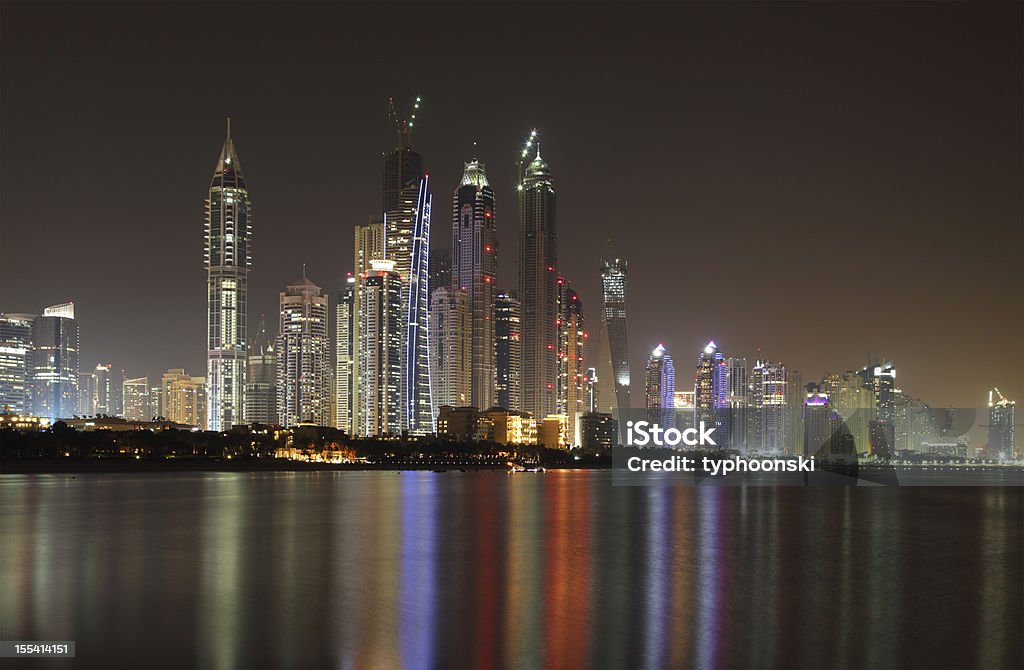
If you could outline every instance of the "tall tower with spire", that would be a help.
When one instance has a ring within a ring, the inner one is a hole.
[[[470,366],[471,370],[471,389],[469,403],[479,409],[488,409],[496,403],[495,388],[495,332],[494,328],[496,261],[495,197],[486,177],[485,165],[475,158],[465,165],[463,178],[453,197],[452,250],[452,289],[456,292],[465,291],[469,301],[471,332]]]
[[[402,378],[400,419],[402,429],[414,434],[425,434],[434,430],[431,407],[427,333],[428,315],[429,239],[431,198],[428,175],[423,172],[423,157],[411,147],[411,134],[420,102],[417,98],[409,118],[399,118],[392,101],[389,112],[395,126],[397,141],[395,148],[384,156],[383,195],[385,259],[394,262],[394,270],[402,279]]]
[[[218,159],[206,202],[205,261],[208,277],[208,323],[207,428],[214,431],[229,430],[232,425],[244,422],[245,393],[248,358],[247,345],[247,280],[250,267],[251,207],[245,181],[231,135],[231,123],[227,119],[227,135]]]
[[[520,155],[518,192],[519,210],[519,296],[521,303],[522,352],[522,409],[540,419],[555,413],[557,402],[558,364],[558,313],[556,199],[551,171],[541,156],[539,143],[534,130]],[[536,146],[535,157],[527,163],[534,142]]]

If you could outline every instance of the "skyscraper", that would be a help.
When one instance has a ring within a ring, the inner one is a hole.
[[[663,345],[659,344],[651,353],[646,368],[645,404],[647,412],[647,420],[653,423],[657,423],[664,428],[675,427],[675,381],[673,360]]]
[[[15,414],[24,415],[31,412],[31,404],[29,373],[32,367],[32,323],[37,317],[33,314],[0,314],[0,412],[6,408]]]
[[[111,364],[98,364],[93,372],[94,384],[93,388],[95,393],[92,413],[105,416],[116,416],[114,396],[116,392],[113,380],[114,372]]]
[[[435,418],[440,406],[463,407],[472,406],[472,314],[468,292],[460,288],[442,288],[435,289],[430,312],[429,330],[431,378]]]
[[[990,454],[1006,458],[1012,458],[1015,454],[1015,421],[1016,401],[1010,401],[1002,394],[998,388],[993,388],[989,393],[988,399],[989,417],[987,450]]]
[[[465,164],[463,177],[453,196],[452,246],[452,290],[464,290],[468,297],[471,316],[471,396],[468,404],[481,409],[487,409],[495,403],[494,324],[496,263],[497,249],[494,193],[487,181],[484,164],[475,159]]]
[[[328,338],[328,297],[321,295],[321,288],[308,279],[303,271],[303,276],[280,293],[280,318],[275,355],[276,359],[277,405],[278,423],[283,426],[293,426],[299,423],[310,423],[322,426],[327,425],[330,412]]]
[[[587,335],[585,330],[582,303],[576,291],[570,287],[569,282],[560,277],[558,281],[559,289],[559,316],[558,320],[559,338],[558,362],[559,366],[558,382],[557,413],[566,415],[569,435],[572,445],[580,445],[578,418],[586,411],[586,345]]]
[[[429,236],[431,205],[428,176],[423,173],[423,157],[411,148],[411,133],[419,103],[418,97],[409,119],[399,119],[391,105],[392,117],[396,124],[397,144],[395,149],[385,155],[383,179],[383,195],[385,258],[394,263],[394,269],[402,278],[402,345],[400,403],[401,428],[415,434],[425,434],[433,431],[433,417],[431,411],[429,369],[427,358],[428,278],[429,262]]]
[[[359,372],[358,429],[362,435],[398,434],[402,431],[401,410],[403,338],[402,333],[402,277],[394,270],[395,262],[386,260],[373,260],[369,271],[359,275],[360,299],[357,363]]]
[[[207,386],[205,377],[192,377],[185,375],[170,375],[165,374],[162,381],[167,383],[165,396],[167,400],[164,412],[168,420],[177,423],[203,429],[208,415],[206,390]]]
[[[360,422],[364,415],[362,411],[363,373],[360,367],[359,343],[361,339],[360,331],[364,309],[363,291],[364,281],[373,268],[371,261],[386,259],[383,216],[371,217],[367,224],[355,226],[354,252],[355,294],[354,301],[355,311],[352,338],[355,348],[354,358],[352,363],[353,389],[352,429],[350,434],[357,435],[365,434],[364,428]],[[395,402],[401,402],[399,397]]]
[[[602,309],[598,349],[598,407],[601,412],[611,413],[618,409],[627,409],[630,403],[629,394],[630,377],[626,330],[626,302],[628,278],[628,265],[625,259],[614,258],[601,260]]]
[[[520,181],[518,185],[519,217],[519,292],[522,312],[522,409],[540,420],[556,412],[558,366],[557,357],[558,332],[557,323],[558,317],[556,199],[552,176],[548,164],[541,158],[539,142],[534,159],[526,161],[537,133],[533,133],[522,153],[519,165]]]
[[[751,383],[754,419],[754,427],[753,444],[747,447],[763,452],[785,453],[789,437],[790,409],[788,399],[788,377],[784,364],[759,359],[752,370]]]
[[[738,449],[746,449],[748,436],[748,416],[749,394],[748,374],[746,358],[736,357],[729,357],[727,361],[726,397],[729,446]]]
[[[30,382],[34,415],[54,420],[73,417],[77,410],[78,400],[79,362],[79,328],[75,319],[74,304],[70,302],[45,308],[43,314],[32,321],[32,366]]]
[[[498,292],[495,301],[495,325],[496,405],[507,410],[521,411],[521,358],[522,354],[521,327],[521,306],[516,293]]]
[[[150,421],[153,416],[150,406],[149,384],[147,376],[138,378],[125,379],[122,385],[123,399],[123,410],[124,418],[130,421]]]
[[[245,401],[245,423],[250,424],[275,424],[278,420],[277,410],[276,359],[274,347],[269,340],[262,322],[255,339],[249,345],[249,353]]]
[[[354,434],[354,396],[356,345],[356,326],[357,316],[355,299],[356,287],[356,279],[350,272],[346,278],[346,283],[338,292],[335,310],[335,427],[350,435]]]
[[[696,420],[698,424],[703,421],[707,426],[716,426],[720,446],[726,444],[725,427],[725,407],[726,409],[728,367],[724,356],[714,341],[710,341],[698,355],[697,370],[695,384],[695,398]]]
[[[207,405],[209,430],[227,430],[234,424],[244,422],[244,395],[248,362],[247,347],[247,282],[250,265],[251,208],[245,181],[231,135],[230,119],[228,119],[226,138],[216,166],[206,203],[205,258],[208,277],[208,323],[207,332],[208,348]]]

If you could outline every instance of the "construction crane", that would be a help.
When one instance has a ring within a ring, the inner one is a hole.
[[[398,149],[403,149],[411,146],[411,133],[421,101],[421,97],[417,96],[408,117],[403,119],[397,112],[393,97],[389,97],[388,104],[388,113],[389,119],[394,125],[398,140]]]

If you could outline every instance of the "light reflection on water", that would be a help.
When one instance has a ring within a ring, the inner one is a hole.
[[[499,472],[325,472],[316,473],[0,476],[0,639],[75,639],[78,658],[34,662],[33,667],[411,667],[839,667],[1021,667],[1023,491],[1019,488],[871,489],[612,487],[608,472],[555,472],[509,476]]]

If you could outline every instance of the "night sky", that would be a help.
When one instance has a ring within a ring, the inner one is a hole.
[[[425,157],[434,192],[433,248],[450,246],[450,197],[476,141],[497,198],[501,289],[517,287],[514,161],[529,129],[536,128],[557,182],[560,271],[579,289],[594,342],[598,328],[599,262],[607,237],[630,263],[629,334],[634,393],[642,389],[644,361],[652,347],[663,341],[676,360],[678,385],[692,373],[700,347],[713,337],[727,355],[765,356],[801,370],[805,381],[863,364],[869,353],[894,358],[903,390],[936,405],[980,406],[991,384],[1023,401],[1024,285],[1022,137],[1022,4],[567,4],[466,5],[2,3],[0,169],[2,238],[0,311],[37,313],[46,305],[74,299],[82,331],[82,370],[104,361],[153,381],[169,366],[205,376],[206,273],[203,267],[203,205],[229,116],[253,205],[253,266],[249,287],[250,334],[264,315],[275,333],[278,292],[307,265],[309,277],[334,294],[352,263],[352,228],[380,210],[382,153],[394,144],[386,114],[389,95],[405,109],[416,94],[424,98],[412,142]]]

